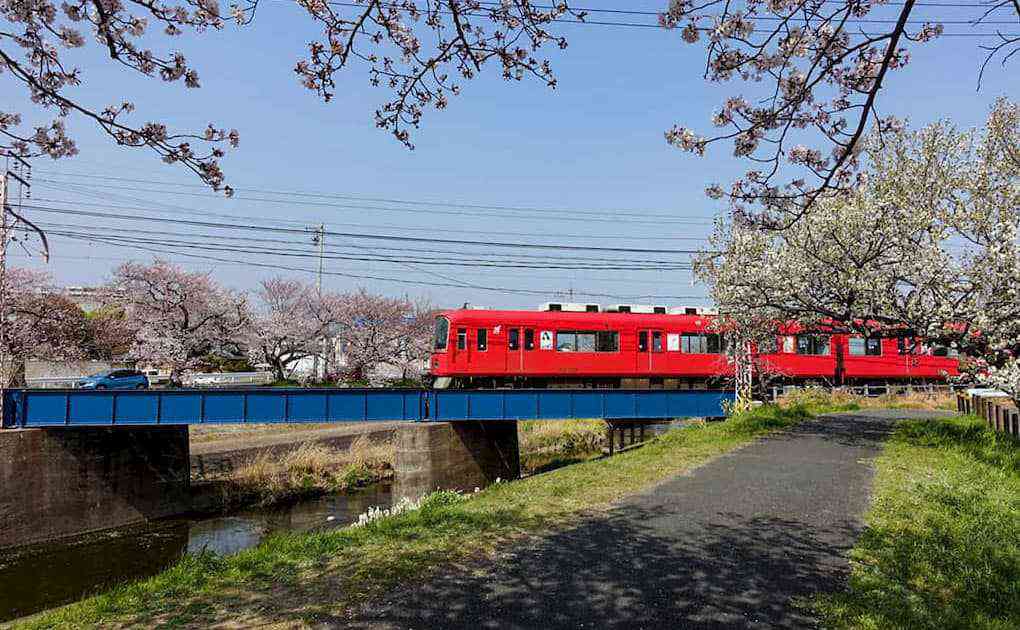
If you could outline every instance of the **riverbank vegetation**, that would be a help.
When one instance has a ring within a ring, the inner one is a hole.
[[[391,477],[395,450],[391,440],[373,443],[367,436],[360,436],[345,451],[315,442],[306,442],[294,450],[281,454],[265,451],[252,456],[233,472],[225,484],[225,492],[229,498],[228,504],[257,504],[265,506],[289,501],[306,496],[331,492],[340,492],[367,485]]]
[[[428,500],[421,509],[359,527],[307,534],[274,534],[257,547],[232,556],[190,555],[162,574],[24,621],[24,627],[49,627],[61,625],[134,624],[142,625],[199,623],[209,625],[228,620],[235,625],[300,624],[340,619],[346,611],[405,581],[424,579],[439,567],[489,554],[519,537],[557,527],[604,508],[613,501],[688,470],[767,433],[789,427],[829,407],[798,404],[787,407],[766,406],[721,422],[676,429],[654,439],[642,447],[608,458],[594,459],[515,482],[501,483],[467,498],[453,498],[446,492]]]
[[[1020,489],[1020,440],[988,430],[982,420],[973,416],[901,423],[878,459],[873,503],[866,517],[867,528],[852,552],[853,569],[847,591],[819,599],[813,604],[827,628],[1003,629],[1020,627]]]
[[[570,420],[568,421],[523,421],[518,423],[519,448],[522,474],[527,475],[535,474],[563,466],[588,460],[601,455],[606,445],[607,424],[601,420]]]

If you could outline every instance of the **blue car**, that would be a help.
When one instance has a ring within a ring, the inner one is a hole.
[[[83,378],[75,383],[75,388],[100,390],[111,389],[145,389],[149,387],[148,378],[140,371],[129,369],[113,369]]]

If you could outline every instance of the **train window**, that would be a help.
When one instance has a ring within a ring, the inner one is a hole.
[[[457,332],[457,350],[466,350],[467,344],[467,333],[465,328],[459,328]]]
[[[444,351],[447,349],[449,332],[449,320],[444,317],[437,317],[434,333],[434,345],[433,347],[435,351]]]
[[[477,331],[477,349],[480,351],[487,351],[487,329],[483,328],[479,328]]]
[[[525,329],[524,336],[524,346],[525,350],[533,350],[535,346],[534,337],[534,329]]]
[[[804,355],[808,355],[825,356],[830,354],[830,339],[828,335],[797,335],[797,354]]]
[[[556,331],[556,350],[562,352],[616,352],[619,348],[619,333],[614,331]]]
[[[881,356],[881,339],[869,337],[850,337],[849,342],[849,354],[853,356]]]
[[[955,358],[959,356],[958,350],[944,345],[936,345],[932,347],[932,356],[945,357]]]
[[[720,354],[725,348],[725,343],[718,334],[683,334],[681,340],[681,349],[683,353],[698,354]]]
[[[619,333],[615,331],[599,331],[596,335],[596,351],[601,352],[615,352],[619,350]]]
[[[572,352],[576,350],[576,336],[574,332],[561,331],[556,332],[556,350],[560,352]]]
[[[640,331],[638,338],[638,352],[648,352],[648,335],[647,331]]]
[[[519,329],[513,328],[508,330],[508,350],[518,350],[520,346],[520,333]]]
[[[652,351],[657,353],[663,351],[663,345],[662,332],[658,331],[652,331]]]

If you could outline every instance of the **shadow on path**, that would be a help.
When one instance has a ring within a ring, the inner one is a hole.
[[[915,413],[899,411],[828,416],[762,440],[619,504],[607,514],[516,548],[476,572],[446,571],[423,584],[407,586],[352,620],[337,623],[363,628],[814,628],[814,619],[795,605],[794,599],[841,588],[848,569],[846,555],[861,530],[859,517],[866,507],[872,473],[870,462],[899,417],[916,417]]]

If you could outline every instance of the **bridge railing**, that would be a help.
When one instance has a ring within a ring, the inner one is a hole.
[[[469,390],[377,389],[250,388],[246,389],[108,390],[11,390],[5,409],[4,426],[27,428],[78,426],[122,426],[266,423],[318,423],[386,421],[454,421],[599,418],[623,420],[642,420],[724,416],[725,401],[733,399],[733,392],[689,390]]]

